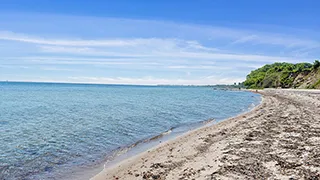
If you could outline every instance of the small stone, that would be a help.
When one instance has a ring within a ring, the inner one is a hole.
[[[159,179],[160,177],[160,175],[152,175],[152,178],[155,179]]]

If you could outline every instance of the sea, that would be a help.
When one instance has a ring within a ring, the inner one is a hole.
[[[125,153],[139,144],[143,144],[154,141],[159,137],[167,136],[167,134],[181,134],[209,123],[213,124],[231,117],[248,111],[260,103],[261,99],[260,95],[244,91],[233,91],[213,89],[212,87],[182,86],[156,86],[122,85],[77,84],[57,83],[0,82],[0,180],[12,180],[21,179],[25,180],[50,179],[62,179],[66,174],[103,163],[110,162],[119,155]]]

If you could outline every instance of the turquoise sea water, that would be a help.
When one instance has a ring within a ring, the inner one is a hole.
[[[58,175],[71,170],[76,167],[89,166],[99,161],[104,161],[111,152],[120,147],[124,147],[143,139],[152,137],[166,131],[170,128],[195,124],[212,118],[219,121],[248,110],[260,102],[260,96],[249,92],[231,91],[221,91],[206,87],[133,86],[115,85],[58,84],[52,83],[14,83],[0,82],[0,179],[57,179]]]

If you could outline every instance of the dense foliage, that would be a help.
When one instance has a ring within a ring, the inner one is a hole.
[[[293,87],[294,89],[297,85],[298,84],[294,84],[295,78],[300,74],[306,74],[310,73],[313,69],[318,69],[320,65],[319,61],[315,61],[315,63],[314,64],[306,63],[299,63],[295,64],[287,63],[275,63],[270,65],[266,65],[262,67],[251,72],[247,77],[244,83],[245,86],[249,88],[275,88],[279,87],[286,88]]]
[[[315,60],[313,67],[314,69],[318,69],[320,66],[320,61],[319,60]]]

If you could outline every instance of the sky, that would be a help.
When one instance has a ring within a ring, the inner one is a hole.
[[[266,64],[276,62],[312,62],[319,58],[320,46],[320,1],[314,0],[271,0],[267,1],[245,0],[241,1],[235,0],[226,1],[222,0],[119,0],[115,1],[107,0],[99,1],[73,0],[1,0],[0,11],[0,81],[64,82],[83,83],[126,84],[144,84],[149,85],[164,84],[189,85],[231,84],[245,80],[247,73]]]

